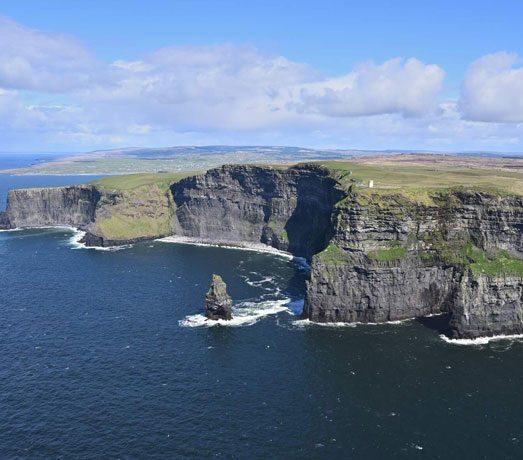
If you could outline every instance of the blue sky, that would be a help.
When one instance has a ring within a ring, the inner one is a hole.
[[[344,1],[90,1],[3,1],[0,6],[0,150],[27,151],[38,150],[77,151],[133,145],[152,146],[187,144],[279,144],[342,148],[523,151],[523,36],[520,23],[523,16],[523,1]]]

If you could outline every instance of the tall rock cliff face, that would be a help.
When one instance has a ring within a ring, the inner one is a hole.
[[[335,230],[331,243],[325,250],[313,257],[311,274],[303,313],[304,317],[320,322],[343,321],[379,322],[404,319],[443,312],[451,312],[450,328],[452,336],[473,338],[482,335],[520,331],[523,324],[520,312],[522,305],[522,279],[518,268],[522,247],[523,202],[520,197],[501,197],[485,193],[466,191],[456,189],[412,198],[399,192],[383,191],[357,193],[337,204],[337,212],[333,222]],[[482,266],[491,271],[503,270],[502,261],[506,262],[506,269],[516,271],[512,277],[481,274]],[[486,318],[497,310],[500,324]],[[471,318],[471,312],[476,312],[479,316]]]
[[[450,325],[451,333],[454,338],[475,338],[494,335],[523,334],[523,278],[504,274],[495,276],[489,276],[482,274],[476,276],[471,272],[467,272],[462,278],[452,310]]]
[[[95,187],[88,185],[81,186],[53,187],[48,188],[13,190],[9,191],[6,211],[11,227],[23,227],[57,225],[65,225],[79,227],[85,227],[94,221],[96,207],[101,194]]]
[[[187,178],[173,185],[171,189],[176,207],[172,227],[176,234],[216,242],[247,242],[264,243],[300,256],[310,257],[325,247],[331,235],[331,216],[335,203],[344,196],[344,192],[336,187],[336,181],[330,177],[327,170],[318,166],[306,165],[285,169],[277,168],[233,165],[215,169],[203,175]]]
[[[0,216],[0,227],[71,225],[87,230],[87,244],[112,245],[171,234],[224,243],[261,242],[306,258],[311,262],[311,275],[307,287],[303,316],[313,321],[384,322],[447,312],[450,318],[449,333],[452,337],[470,338],[498,334],[523,333],[523,198],[457,188],[441,189],[366,189],[339,182],[331,171],[315,165],[299,165],[289,168],[246,166],[225,166],[179,181],[166,190],[155,185],[124,191],[106,191],[90,185],[44,189],[15,190],[9,193],[7,212]]]
[[[109,190],[90,185],[11,190],[8,195],[7,208],[6,213],[0,213],[0,228],[33,227],[64,225],[76,227],[87,232],[84,241],[88,246],[115,246],[163,236],[171,234],[170,221],[173,209],[169,191],[165,191],[153,184],[130,190]]]

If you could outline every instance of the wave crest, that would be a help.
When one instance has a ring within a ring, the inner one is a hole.
[[[203,314],[187,315],[184,319],[179,321],[179,325],[183,327],[200,327],[227,326],[232,327],[245,326],[249,326],[254,324],[263,318],[272,315],[282,312],[292,313],[288,306],[291,302],[290,298],[275,300],[270,300],[259,302],[249,302],[251,301],[242,302],[234,306],[232,310],[233,318],[230,320],[209,320]]]

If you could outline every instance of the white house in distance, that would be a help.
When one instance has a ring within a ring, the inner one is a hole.
[[[373,188],[374,186],[374,182],[373,180],[369,180],[368,185],[369,188]]]

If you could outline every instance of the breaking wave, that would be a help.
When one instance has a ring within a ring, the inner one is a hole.
[[[472,346],[483,345],[487,344],[490,342],[505,340],[523,339],[523,334],[503,335],[499,335],[487,337],[481,337],[473,339],[452,339],[442,334],[440,338],[449,344],[466,346],[474,345]]]
[[[287,299],[260,301],[262,302],[255,302],[247,301],[239,303],[232,308],[232,314],[233,318],[230,320],[213,320],[207,319],[203,314],[187,315],[184,319],[179,321],[179,325],[183,327],[201,327],[226,326],[233,327],[253,325],[261,319],[265,317],[283,312],[292,313],[289,307],[292,299],[286,298]]]
[[[268,253],[289,259],[298,259],[291,254],[261,243],[231,242],[222,244],[209,242],[195,238],[189,237],[173,236],[169,236],[155,240],[161,242],[170,243],[187,244],[199,246],[205,246],[218,247],[230,249],[234,249],[264,253]]]
[[[74,232],[68,242],[72,249],[86,249],[104,251],[116,251],[132,247],[132,245],[130,244],[118,246],[105,247],[99,246],[88,246],[84,243],[80,242],[87,233],[79,229],[70,227],[70,228]]]

